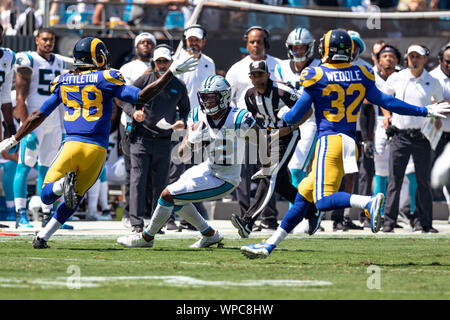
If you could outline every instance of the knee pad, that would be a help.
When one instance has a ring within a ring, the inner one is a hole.
[[[31,133],[25,136],[20,143],[20,147],[19,162],[29,167],[33,167],[36,165],[39,149],[38,151],[39,142],[37,137],[32,131]]]

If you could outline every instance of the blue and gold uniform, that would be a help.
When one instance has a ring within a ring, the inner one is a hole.
[[[135,104],[138,99],[139,88],[125,85],[125,80],[119,71],[110,69],[105,70],[92,70],[76,74],[70,73],[58,76],[53,82],[51,88],[51,96],[39,110],[47,116],[62,102],[65,108],[64,119],[64,125],[66,132],[66,136],[63,147],[51,166],[45,178],[44,185],[64,177],[67,172],[73,171],[77,173],[76,194],[82,196],[89,189],[96,180],[101,171],[106,155],[110,128],[110,124],[113,108],[113,97]]]
[[[315,114],[319,141],[316,147],[312,171],[302,182],[299,186],[299,192],[308,202],[316,203],[317,209],[326,211],[340,207],[348,207],[339,205],[330,199],[320,202],[319,201],[337,192],[344,175],[343,149],[346,144],[342,140],[349,137],[355,140],[356,128],[356,122],[358,118],[361,104],[365,97],[374,104],[380,105],[391,111],[408,115],[427,116],[427,108],[410,105],[392,97],[384,94],[376,88],[374,75],[372,70],[364,66],[353,66],[347,63],[326,63],[318,67],[307,67],[300,76],[302,85],[305,89],[302,95],[293,108],[282,117],[289,124],[293,124],[301,120],[314,102],[315,108]],[[349,148],[354,148],[353,152],[356,162],[356,142]]]

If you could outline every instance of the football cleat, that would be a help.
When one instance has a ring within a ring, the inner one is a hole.
[[[238,232],[242,239],[243,238],[248,238],[250,234],[252,231],[252,224],[248,223],[234,214],[232,214],[231,221],[233,225],[237,230],[238,228]]]
[[[223,236],[216,230],[213,236],[204,236],[196,242],[189,247],[191,248],[206,248],[213,245],[217,243],[219,243],[223,240]]]
[[[380,230],[381,226],[381,209],[384,203],[385,197],[384,199],[384,194],[380,193],[379,193],[375,195],[374,195],[364,209],[365,215],[370,219],[370,223],[371,229],[373,233],[377,233]]]
[[[134,233],[132,234],[123,236],[118,238],[117,241],[120,244],[127,247],[149,247],[149,248],[153,246],[154,241],[153,239],[150,241],[146,241],[143,237],[142,233]]]
[[[19,228],[33,228],[33,224],[32,226],[28,219],[26,210],[24,209],[17,211],[16,220],[16,229]]]
[[[261,259],[267,258],[276,246],[272,244],[268,244],[264,242],[257,244],[246,245],[242,246],[240,250],[243,255],[249,259],[250,259],[263,258]]]
[[[76,177],[77,177],[76,173],[72,171],[73,172],[67,172],[64,181],[64,200],[66,205],[69,209],[73,210],[76,208],[78,200],[77,195],[75,191]]]
[[[45,249],[50,248],[50,247],[45,240],[40,238],[37,235],[33,240],[32,244],[34,249]]]
[[[309,224],[308,233],[309,235],[313,235],[319,229],[321,221],[325,213],[325,211],[317,211],[309,216]]]

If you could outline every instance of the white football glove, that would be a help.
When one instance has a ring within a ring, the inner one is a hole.
[[[202,123],[194,130],[190,127],[188,127],[189,133],[188,131],[188,136],[187,140],[192,144],[197,144],[203,141],[204,137],[206,137],[208,130],[206,126]]]
[[[426,107],[428,111],[427,117],[435,117],[446,118],[446,115],[443,114],[448,113],[450,112],[450,104],[447,102],[440,102],[442,103],[433,104],[426,106]]]
[[[290,111],[290,108],[286,106],[284,106],[280,109],[279,110],[277,114],[277,116],[279,119],[283,119],[282,118],[284,115],[285,114]]]
[[[10,137],[0,142],[0,152],[7,151],[12,148],[16,145],[18,144],[18,143],[13,134],[13,136]]]
[[[188,57],[190,58],[184,59],[180,59],[174,60],[169,68],[173,75],[176,76],[183,73],[189,72],[195,70],[199,62],[200,61],[192,56]]]

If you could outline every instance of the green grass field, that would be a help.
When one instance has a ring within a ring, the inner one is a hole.
[[[32,235],[17,237],[0,237],[0,299],[159,299],[176,300],[183,299],[232,300],[277,299],[284,300],[295,299],[450,299],[450,237],[446,235],[414,237],[365,236],[337,236],[329,235],[309,237],[301,235],[291,236],[286,240],[265,260],[249,260],[241,256],[240,245],[259,242],[258,238],[247,239],[225,238],[223,247],[198,250],[188,248],[196,239],[195,234],[190,237],[157,240],[154,248],[124,248],[118,245],[113,236],[54,236],[49,244],[53,247],[47,250],[35,250],[31,248]],[[368,272],[373,264],[379,270],[375,274]]]

